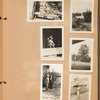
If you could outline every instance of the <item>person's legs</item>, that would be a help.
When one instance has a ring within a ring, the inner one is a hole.
[[[50,79],[50,83],[49,86],[50,84],[50,88],[51,90],[51,86],[52,84]]]
[[[79,100],[80,95],[80,91],[78,90],[77,89],[77,94],[78,100]]]

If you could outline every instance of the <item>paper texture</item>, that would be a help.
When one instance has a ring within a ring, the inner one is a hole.
[[[74,33],[76,34],[70,34],[70,0],[64,0],[64,22],[27,22],[27,0],[2,0],[3,4],[3,16],[7,17],[7,21],[3,21],[3,27],[2,42],[3,46],[2,48],[3,52],[2,53],[3,57],[2,62],[3,63],[2,68],[2,79],[7,82],[7,85],[3,85],[2,98],[2,100],[40,100],[41,79],[41,63],[58,64],[63,64],[63,79],[62,96],[62,100],[68,100],[69,94],[69,75],[72,74],[92,75],[91,87],[91,100],[98,100],[98,0],[94,0],[94,22],[93,26],[94,30],[93,34],[80,34]],[[41,57],[40,50],[41,52],[40,45],[40,26],[64,26],[64,60],[60,61],[56,60],[57,61],[52,61],[46,60],[48,61],[43,61],[39,58]],[[93,65],[93,72],[89,73],[85,72],[84,73],[78,72],[69,72],[69,67],[70,47],[70,38],[93,38],[94,40],[94,44]]]
[[[0,82],[2,79],[2,21],[0,19]],[[0,0],[0,16],[2,16],[2,0]],[[2,95],[1,97],[2,93],[2,86],[0,84],[0,99],[2,99]]]

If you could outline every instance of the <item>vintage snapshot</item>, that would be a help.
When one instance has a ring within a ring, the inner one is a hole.
[[[70,71],[74,71],[85,72],[83,71],[88,72],[92,72],[93,70],[93,51],[94,39],[86,38],[71,38],[70,41]]]
[[[64,38],[63,33],[64,35],[63,30],[64,30],[63,27],[57,26],[51,27],[47,26],[49,27],[44,26],[46,27],[41,27],[41,42],[40,40],[41,44],[41,60],[63,60],[64,58]]]
[[[93,15],[94,5],[94,1],[92,0],[71,0],[71,10],[70,15],[71,13],[70,27],[71,33],[93,33]]]
[[[64,21],[64,4],[63,0],[27,0],[27,21],[30,22],[38,22],[36,21],[40,22],[44,21],[49,22],[58,21],[56,22],[60,21]]]
[[[42,64],[41,67],[41,100],[62,100],[62,84],[63,76],[62,78],[63,70],[63,65],[61,64]]]
[[[71,74],[70,76],[69,89],[69,100],[91,100],[91,97],[90,99],[91,95],[91,75],[79,75]]]

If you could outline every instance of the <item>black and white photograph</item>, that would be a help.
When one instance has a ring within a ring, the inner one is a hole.
[[[46,26],[48,27],[44,26],[46,27],[41,27],[41,37],[40,35],[41,41],[40,40],[41,44],[41,60],[63,60],[64,58],[64,38],[63,33],[64,35],[63,30],[64,30],[62,26],[53,26],[55,27]]]
[[[30,22],[38,22],[36,21],[40,22],[44,22],[44,21],[48,22],[52,22],[57,21],[57,22],[62,21],[64,21],[64,4],[63,0],[27,0],[27,21]]]
[[[62,84],[63,76],[62,78],[63,70],[63,64],[42,64],[41,67],[41,100],[62,100]]]
[[[71,13],[70,11],[71,16],[70,23],[70,27],[71,33],[93,33],[93,17],[94,5],[94,1],[92,0],[71,0]]]
[[[79,75],[71,74],[70,76],[69,89],[69,100],[91,100],[91,75]]]
[[[85,72],[83,71],[88,72],[92,72],[93,70],[93,51],[94,39],[88,38],[71,38],[70,41],[70,71],[74,71]]]

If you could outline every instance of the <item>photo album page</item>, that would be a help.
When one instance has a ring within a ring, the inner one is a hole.
[[[0,65],[0,100],[98,100],[98,55],[98,12],[98,0],[1,0],[2,8],[0,14],[1,12],[0,23]]]

